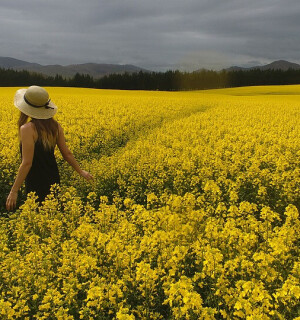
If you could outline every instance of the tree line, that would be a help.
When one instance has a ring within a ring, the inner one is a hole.
[[[169,91],[190,90],[211,89],[232,87],[262,85],[277,85],[300,84],[300,70],[290,69],[286,71],[280,70],[262,70],[258,69],[242,70],[225,70],[219,71],[205,70],[190,72],[173,71],[171,70],[164,72],[145,72],[141,71],[136,73],[110,74],[98,79],[95,79],[89,75],[76,73],[73,77],[67,78],[60,75],[52,76],[48,76],[24,70],[20,71],[0,68],[0,86],[29,86],[33,84],[43,86],[74,87],[80,87],[106,89],[147,90],[160,90]]]

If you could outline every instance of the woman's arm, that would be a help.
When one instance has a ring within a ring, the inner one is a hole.
[[[73,168],[76,172],[77,172],[88,181],[93,180],[93,179],[92,175],[88,172],[84,170],[81,169],[78,163],[66,144],[66,143],[62,127],[58,124],[59,128],[59,131],[57,143],[59,149],[63,157]]]
[[[20,128],[20,136],[22,144],[22,162],[19,168],[15,181],[7,198],[6,205],[7,210],[11,210],[15,208],[18,194],[18,191],[23,183],[31,167],[33,158],[34,150],[34,131],[31,125],[27,124]]]

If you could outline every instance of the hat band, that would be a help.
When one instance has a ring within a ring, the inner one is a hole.
[[[27,100],[25,94],[24,96],[24,101],[29,105],[35,108],[39,108],[44,107],[47,109],[54,109],[54,108],[49,106],[49,104],[51,100],[50,98],[46,103],[47,104],[45,104],[41,106],[35,105],[31,103]]]

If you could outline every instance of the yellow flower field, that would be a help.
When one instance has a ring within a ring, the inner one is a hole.
[[[0,236],[0,318],[7,319],[271,319],[300,319],[300,262],[299,258],[300,232],[299,210],[300,206],[300,86],[267,86],[184,92],[152,92],[59,88],[47,88],[51,98],[59,107],[56,118],[64,129],[68,145],[83,168],[91,172],[95,178],[95,183],[90,185],[81,178],[57,155],[62,182],[39,208],[35,201],[35,195],[30,195],[26,201],[23,190],[19,197],[19,208],[13,213],[5,212],[5,201],[20,163],[17,129],[18,110],[13,106],[13,95],[18,88],[0,88],[0,207],[1,213]]]

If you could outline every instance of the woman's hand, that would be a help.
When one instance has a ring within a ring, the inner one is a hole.
[[[8,196],[7,199],[6,204],[6,208],[8,211],[12,210],[16,207],[16,203],[18,195],[18,192],[11,191]]]
[[[90,182],[94,180],[93,176],[88,172],[84,170],[81,170],[80,175],[88,181]]]

